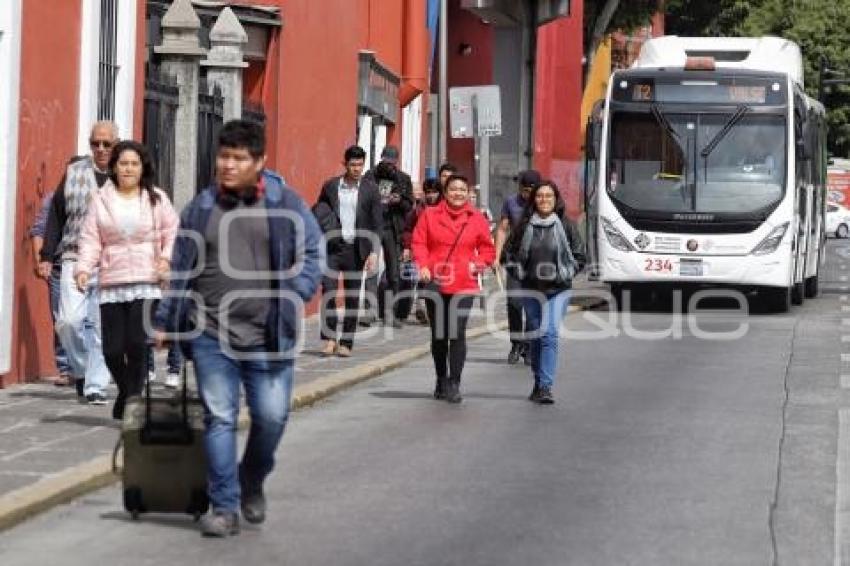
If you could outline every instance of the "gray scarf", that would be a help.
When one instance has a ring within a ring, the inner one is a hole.
[[[565,229],[557,214],[552,214],[542,219],[536,212],[531,218],[522,236],[518,252],[519,263],[524,266],[528,259],[531,247],[535,227],[551,228],[555,230],[555,241],[557,248],[557,257],[558,283],[569,283],[578,271],[578,265],[572,253],[571,247]]]

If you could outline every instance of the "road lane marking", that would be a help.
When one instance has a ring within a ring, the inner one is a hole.
[[[850,527],[850,443],[850,409],[842,409],[838,411],[839,423],[837,446],[836,477],[836,489],[834,547],[834,566],[850,566],[850,537],[848,531]]]

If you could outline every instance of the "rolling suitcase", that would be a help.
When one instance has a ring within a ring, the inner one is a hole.
[[[181,392],[167,396],[152,396],[150,384],[146,385],[144,394],[128,398],[120,437],[112,460],[115,469],[119,448],[123,445],[123,466],[122,475],[124,507],[134,519],[144,512],[187,513],[197,519],[208,510],[206,459],[204,444],[203,408],[199,398],[189,395],[187,361],[184,366]]]

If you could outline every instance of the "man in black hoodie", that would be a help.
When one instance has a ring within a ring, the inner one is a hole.
[[[399,151],[395,146],[388,145],[382,150],[380,162],[371,170],[364,175],[364,179],[375,183],[379,189],[383,206],[384,226],[382,240],[385,268],[384,276],[385,280],[378,292],[378,307],[379,317],[384,318],[385,324],[400,328],[399,314],[395,299],[400,287],[400,258],[402,251],[402,236],[406,217],[413,207],[413,192],[411,178],[398,168]],[[376,285],[370,281],[370,285]]]

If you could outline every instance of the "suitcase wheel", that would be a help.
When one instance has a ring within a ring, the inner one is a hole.
[[[125,488],[123,494],[125,509],[130,513],[133,520],[137,520],[142,509],[141,492],[139,488],[132,487],[130,488]]]

